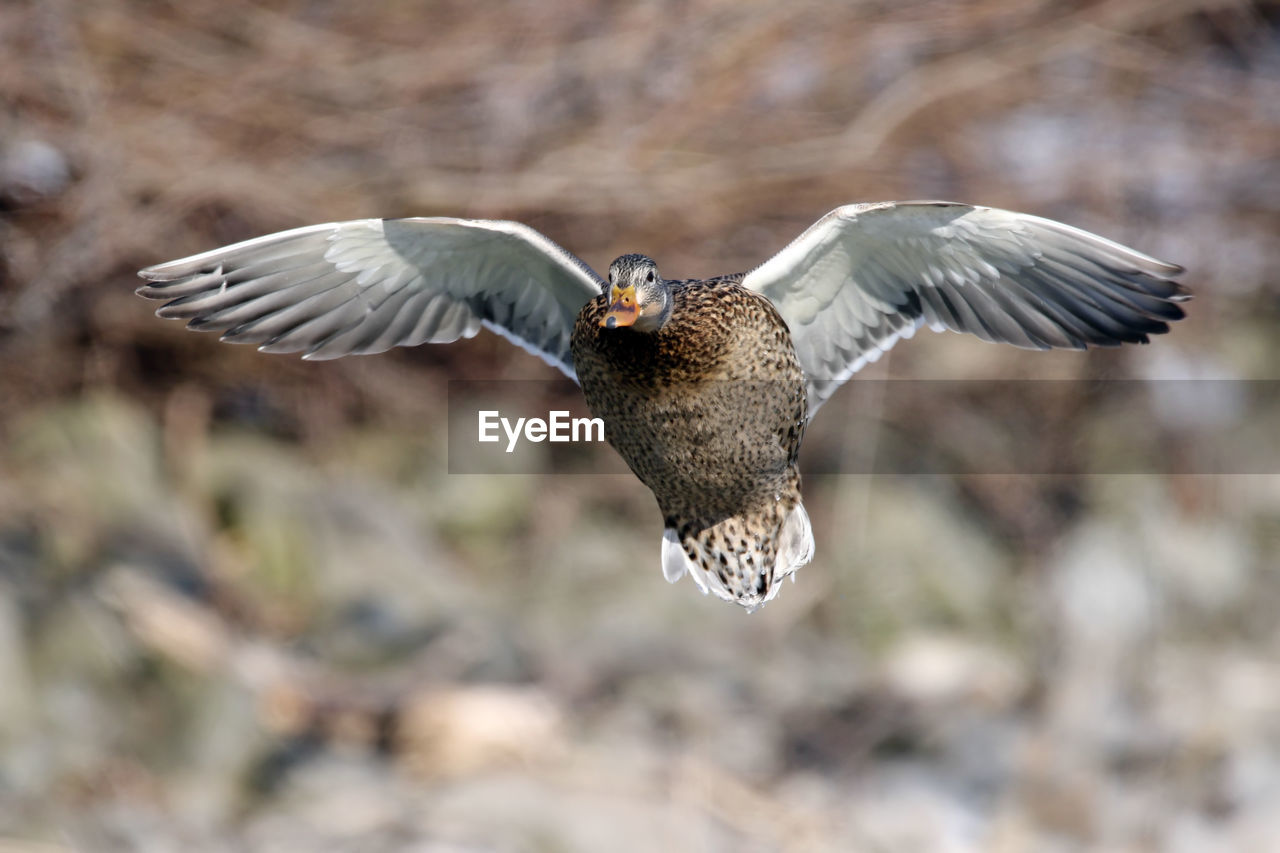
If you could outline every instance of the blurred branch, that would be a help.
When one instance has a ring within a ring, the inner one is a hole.
[[[1087,8],[1065,19],[1055,19],[1035,29],[1018,33],[1001,43],[947,57],[914,70],[893,83],[862,110],[839,138],[840,162],[847,168],[872,157],[908,120],[928,106],[963,92],[992,84],[1067,55],[1093,49],[1121,38],[1136,30],[1200,12],[1249,6],[1248,0],[1116,0]]]
[[[688,156],[689,164],[673,162],[668,155],[656,169],[652,157],[645,157],[644,193],[635,192],[635,173],[616,157],[602,156],[612,143],[608,123],[574,147],[550,151],[537,165],[518,174],[464,175],[442,171],[416,177],[411,197],[428,208],[447,207],[463,199],[499,207],[525,208],[570,207],[586,214],[616,213],[642,199],[645,210],[681,211],[693,206],[729,211],[714,219],[736,215],[723,199],[766,190],[776,183],[830,178],[838,173],[866,167],[901,128],[930,105],[1026,72],[1028,68],[1126,38],[1131,32],[1195,13],[1248,6],[1247,0],[1113,0],[1017,34],[993,46],[986,45],[926,64],[902,76],[862,108],[842,132],[783,144],[748,149],[737,157]],[[649,143],[655,146],[666,139],[658,138]]]

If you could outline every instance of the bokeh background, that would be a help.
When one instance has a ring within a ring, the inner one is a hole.
[[[956,455],[955,476],[812,474],[805,483],[818,558],[754,616],[660,578],[660,519],[645,488],[627,475],[451,475],[447,472],[448,379],[554,379],[544,364],[493,337],[318,364],[226,345],[160,320],[132,292],[137,268],[291,226],[369,216],[452,215],[522,219],[600,268],[626,250],[653,254],[671,277],[750,269],[835,205],[860,200],[942,198],[1018,209],[1075,223],[1189,268],[1190,317],[1150,346],[1084,354],[1029,354],[952,335],[918,335],[864,375],[933,380],[1280,379],[1280,11],[1274,3],[1222,0],[610,3],[278,0],[8,0],[0,5],[0,850],[583,851],[602,850],[1275,851],[1280,828],[1280,484],[1275,468],[1223,477],[1195,459],[1228,403],[1214,397],[1122,415],[1066,403],[1047,429],[1015,430],[998,400],[892,403],[846,388],[815,423],[809,454],[865,465],[885,444],[871,428],[848,440],[845,418],[867,414],[924,452]],[[1067,472],[1106,469],[1107,435],[1140,435],[1156,460],[1127,475],[989,474],[964,454],[1027,453]]]

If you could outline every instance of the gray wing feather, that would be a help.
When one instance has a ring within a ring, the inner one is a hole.
[[[267,352],[302,352],[307,359],[328,359],[356,353],[378,353],[395,346],[448,342],[475,335],[482,326],[499,333],[574,377],[569,347],[573,325],[581,306],[600,292],[603,283],[586,264],[533,229],[516,222],[443,218],[360,220],[311,226],[269,235],[142,270],[139,275],[148,281],[137,293],[167,302],[157,313],[162,317],[184,319],[192,329],[221,332],[224,341],[255,344]]]
[[[1168,330],[1168,323],[1185,316],[1178,304],[1190,295],[1175,279],[1183,270],[1093,234],[1043,218],[996,209],[943,202],[888,202],[844,206],[825,216],[774,257],[744,277],[743,285],[770,297],[787,323],[809,383],[809,416],[852,374],[925,324],[936,330],[951,330],[1031,349],[1072,348],[1140,342]]]

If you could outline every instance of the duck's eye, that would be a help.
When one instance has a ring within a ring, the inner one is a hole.
[[[650,283],[654,281],[654,274],[652,271],[649,271],[646,277],[646,281]]]

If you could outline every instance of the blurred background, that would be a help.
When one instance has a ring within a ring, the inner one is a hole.
[[[439,215],[521,219],[600,268],[621,252],[646,251],[674,278],[751,269],[831,208],[852,201],[939,198],[1011,208],[1067,221],[1185,266],[1196,297],[1170,335],[1121,351],[1031,354],[954,335],[918,335],[862,376],[937,380],[1280,379],[1280,9],[1272,3],[1225,0],[613,3],[277,0],[8,0],[0,6],[0,851],[592,851],[597,850],[1274,851],[1280,828],[1280,475],[1220,475],[1196,460],[1217,420],[1237,410],[1218,397],[1115,414],[1065,397],[1049,429],[1015,430],[998,397],[896,405],[850,383],[817,419],[805,453],[817,559],[756,615],[661,580],[659,516],[646,489],[628,475],[449,475],[447,461],[448,379],[555,379],[553,370],[494,336],[323,364],[260,354],[160,320],[133,292],[137,268],[276,230],[351,217]],[[845,474],[884,449],[875,423],[908,447],[961,459],[957,475]],[[1070,475],[1107,469],[1108,437],[1138,434],[1155,460],[1137,473]],[[1007,449],[1064,474],[983,473],[982,455]],[[870,414],[873,427],[848,435],[846,418]]]

